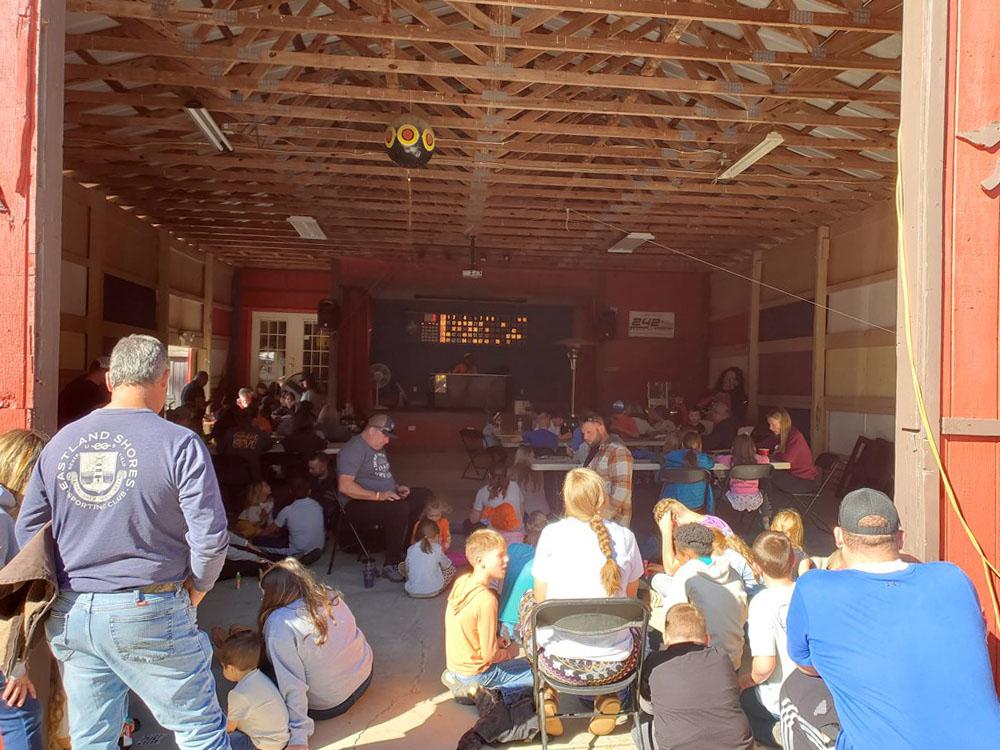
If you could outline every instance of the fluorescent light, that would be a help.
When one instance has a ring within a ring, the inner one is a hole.
[[[210,113],[195,100],[185,105],[185,110],[202,133],[219,152],[231,152],[235,150]]]
[[[756,163],[784,142],[783,136],[778,131],[771,131],[759,144],[754,147],[731,166],[719,175],[718,180],[729,180],[734,178]]]
[[[290,216],[287,220],[295,229],[301,238],[313,240],[324,240],[328,239],[315,218],[310,216]]]
[[[614,253],[631,254],[637,248],[644,243],[655,239],[653,234],[641,232],[632,232],[608,249],[607,252]]]

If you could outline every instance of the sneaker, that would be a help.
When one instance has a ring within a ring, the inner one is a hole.
[[[457,703],[465,705],[475,705],[475,699],[480,687],[479,682],[466,683],[458,680],[447,668],[441,675],[441,682],[451,693],[453,698]]]
[[[388,564],[383,566],[381,573],[382,577],[393,582],[398,583],[404,582],[406,579],[400,571],[398,565],[390,565]]]

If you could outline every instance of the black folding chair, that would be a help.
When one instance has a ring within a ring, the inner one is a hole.
[[[767,493],[769,480],[774,467],[770,464],[758,464],[754,465],[739,465],[731,467],[726,478],[725,489],[728,493],[732,481],[757,481],[759,490],[764,499],[757,512],[763,523],[764,518],[769,517],[771,512],[770,505]],[[741,524],[751,513],[746,511],[738,511]]]
[[[631,702],[631,714],[636,727],[640,723],[638,685],[644,661],[649,615],[649,608],[637,599],[611,598],[607,599],[585,599],[547,600],[535,606],[530,615],[528,639],[533,673],[533,687],[543,750],[548,748],[548,736],[545,725],[544,704],[544,689],[549,687],[562,694],[590,697],[617,694],[623,690],[629,690]],[[555,634],[571,638],[576,637],[610,635],[627,630],[639,631],[632,636],[640,639],[639,657],[635,669],[622,679],[612,684],[585,686],[567,684],[554,677],[544,674],[540,668],[537,635],[539,628],[551,628]],[[594,718],[596,713],[556,713],[560,719]]]
[[[661,496],[663,487],[669,484],[692,484],[704,483],[704,497],[703,504],[708,514],[713,514],[715,509],[714,504],[714,494],[711,487],[713,478],[712,473],[707,469],[691,467],[684,468],[661,468],[659,477],[661,484]]]
[[[359,546],[361,551],[361,555],[365,557],[371,557],[367,550],[357,529],[346,517],[344,509],[340,508],[336,519],[332,525],[330,530],[331,544],[331,552],[328,565],[327,575],[331,574],[341,536],[344,530],[344,524],[351,531]]]
[[[819,530],[832,534],[831,526],[813,508],[828,486],[836,486],[847,464],[847,460],[841,455],[827,452],[819,455],[815,460],[815,465],[822,473],[823,478],[817,491],[804,493],[791,493],[792,498],[802,503],[801,515],[805,519],[811,519]]]
[[[480,480],[485,479],[490,468],[492,468],[496,460],[495,452],[484,448],[481,431],[471,427],[467,427],[458,431],[468,458],[468,462],[462,474],[462,479],[475,479]],[[472,477],[468,474],[472,471]]]

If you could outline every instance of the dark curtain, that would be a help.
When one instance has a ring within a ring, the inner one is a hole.
[[[337,369],[337,400],[340,408],[350,401],[356,413],[369,414],[373,403],[373,393],[369,371],[372,327],[372,298],[365,289],[345,286],[342,290],[342,314],[338,334]]]

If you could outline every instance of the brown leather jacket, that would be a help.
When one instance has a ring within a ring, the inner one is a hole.
[[[55,566],[54,546],[50,523],[47,523],[0,571],[0,672],[9,676],[17,663],[25,661],[30,650],[42,635],[42,625],[58,593]]]

